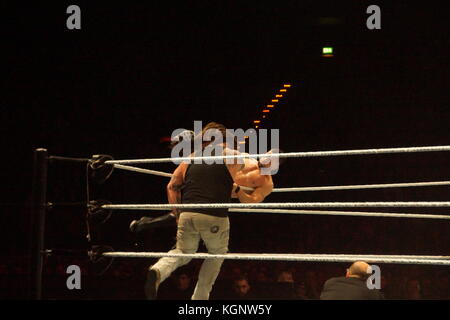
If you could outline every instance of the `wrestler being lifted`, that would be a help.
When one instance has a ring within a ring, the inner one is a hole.
[[[272,157],[262,157],[258,160],[250,157],[248,158],[244,158],[244,168],[237,173],[234,180],[235,182],[232,197],[234,198],[238,198],[241,203],[258,203],[263,201],[273,190],[273,182],[271,172],[263,172],[265,171],[269,171],[278,165],[278,159],[272,161]],[[278,153],[278,150],[272,149],[266,154]],[[274,165],[274,161],[277,161],[277,165]]]
[[[272,173],[278,171],[279,159],[270,156],[262,157],[258,160],[245,153],[239,153],[250,156],[243,159],[244,165],[237,173],[234,178],[234,183],[231,198],[237,198],[242,203],[257,203],[261,202],[272,192],[274,184],[272,178]],[[171,213],[156,217],[143,217],[138,220],[133,220],[130,225],[130,232],[137,233],[159,227],[170,226],[176,226],[176,214],[172,211]],[[194,140],[194,132],[186,130],[181,133],[173,139],[173,146],[181,141]],[[275,154],[281,151],[277,149],[272,149],[265,154]],[[239,154],[236,150],[234,154]]]

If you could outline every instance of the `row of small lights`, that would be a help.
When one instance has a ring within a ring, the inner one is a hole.
[[[260,127],[262,120],[266,118],[268,113],[270,113],[271,109],[273,109],[283,96],[285,94],[286,94],[288,89],[291,88],[291,84],[284,84],[282,88],[275,94],[275,98],[271,99],[271,103],[266,105],[264,109],[262,111],[261,119],[254,120],[253,123],[256,129]]]
[[[283,84],[283,88],[279,89],[279,91],[275,94],[275,98],[271,99],[271,103],[266,105],[263,109],[262,111],[261,118],[253,121],[253,124],[256,130],[260,127],[262,120],[260,119],[265,119],[267,118],[267,114],[270,113],[271,109],[273,109],[283,96],[283,95],[287,93],[288,89],[291,88],[291,84]],[[245,141],[240,141],[237,143],[242,144],[246,144],[245,140],[246,140],[250,137],[246,136],[244,137]]]
[[[253,124],[256,130],[257,129],[261,126],[262,119],[266,119],[268,113],[270,113],[270,110],[274,108],[276,103],[280,102],[280,98],[283,98],[283,94],[287,93],[288,88],[291,88],[291,84],[283,84],[283,88],[279,89],[279,92],[276,93],[274,99],[271,99],[271,104],[267,104],[263,110],[262,111],[261,119],[253,120]],[[334,52],[333,47],[323,47],[322,50],[322,56],[326,58],[329,58],[334,56]],[[244,144],[246,142],[241,140],[240,144]],[[246,136],[245,139],[248,139],[248,136]]]
[[[275,95],[275,99],[271,99],[271,104],[266,105],[266,108],[262,110],[262,119],[265,119],[267,113],[270,113],[270,109],[275,107],[275,103],[279,102],[279,98],[283,98],[283,93],[287,93],[288,88],[290,88],[292,84],[284,84],[282,89],[279,89],[279,92]],[[329,58],[334,56],[334,52],[333,47],[323,47],[322,50],[322,56],[326,58]],[[263,120],[259,119],[258,120],[254,120],[253,123],[257,130],[260,126],[262,121]]]

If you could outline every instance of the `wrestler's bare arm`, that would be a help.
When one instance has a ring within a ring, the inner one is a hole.
[[[240,159],[235,158],[237,159],[225,159],[224,161],[234,180],[234,175],[245,167],[244,159],[240,158]],[[239,151],[232,149],[228,148],[224,148],[223,151],[223,155],[227,156],[232,155],[248,155],[245,153],[240,153]]]
[[[272,192],[273,188],[273,183],[271,177],[269,176],[265,181],[265,183],[259,187],[255,188],[255,189],[252,193],[248,193],[241,189],[239,191],[237,194],[238,199],[239,198],[240,203],[257,203],[261,202]]]
[[[181,203],[181,195],[180,188],[182,185],[184,181],[184,174],[186,170],[186,163],[181,163],[175,170],[167,186],[167,190],[168,202],[170,204],[176,204]],[[179,210],[174,208],[173,211],[174,214],[178,215]]]

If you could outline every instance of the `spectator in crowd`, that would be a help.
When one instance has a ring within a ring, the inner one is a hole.
[[[320,287],[319,282],[317,278],[317,273],[311,270],[306,272],[305,277],[306,294],[308,298],[309,299],[316,300],[320,298]]]
[[[392,286],[388,276],[383,273],[381,276],[381,291],[385,299],[392,299]]]
[[[295,294],[294,279],[292,272],[288,270],[283,270],[278,274],[277,278],[277,282],[274,284],[272,293],[274,299],[289,300],[293,299],[295,298]]]
[[[345,277],[338,277],[332,278],[326,281],[320,297],[321,300],[378,300],[383,299],[382,293],[377,289],[369,289],[367,286],[366,281],[369,275],[369,266],[366,262],[358,261],[351,265],[347,272]]]
[[[182,270],[182,271],[177,273],[173,278],[173,284],[164,288],[167,290],[161,290],[161,295],[158,299],[164,300],[168,299],[175,300],[190,300],[194,290],[193,284],[193,280],[191,274],[187,271]]]
[[[230,298],[230,299],[235,300],[250,300],[255,298],[253,294],[251,286],[248,280],[245,276],[241,276],[239,277],[234,279],[232,287],[232,292]]]
[[[300,281],[295,283],[295,295],[294,299],[299,300],[308,300],[308,298],[306,292],[306,286],[304,281]]]
[[[288,271],[289,270],[285,270],[281,272],[280,272],[279,276],[278,274],[277,282],[282,283],[294,283],[293,275],[292,272]]]
[[[442,272],[440,276],[438,277],[439,281],[440,282],[435,283],[435,284],[438,289],[439,295],[439,299],[445,299],[450,300],[450,275],[447,269],[446,271]]]
[[[405,298],[409,300],[420,300],[421,298],[421,287],[420,282],[416,279],[408,279],[406,283],[405,294]]]
[[[267,274],[264,270],[259,270],[256,276],[256,281],[258,281],[260,283],[266,283],[270,281],[270,279]]]
[[[438,295],[437,291],[438,287],[434,285],[434,280],[436,280],[431,277],[425,277],[421,282],[421,297],[422,299],[431,300],[435,299]]]

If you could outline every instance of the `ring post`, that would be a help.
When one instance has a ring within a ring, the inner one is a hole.
[[[39,148],[34,151],[34,166],[32,192],[32,215],[31,219],[32,223],[31,250],[31,259],[32,264],[31,273],[31,287],[30,298],[38,300],[42,300],[42,285],[43,255],[45,235],[46,202],[47,180],[48,158],[47,149]]]

